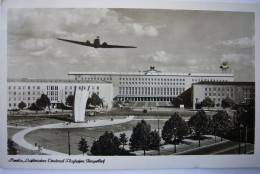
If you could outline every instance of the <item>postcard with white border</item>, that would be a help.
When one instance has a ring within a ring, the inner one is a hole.
[[[260,5],[252,3],[208,2],[157,0],[132,1],[122,0],[101,1],[83,0],[74,1],[64,0],[19,0],[6,0],[2,1],[1,28],[0,89],[1,133],[1,157],[0,164],[2,168],[47,169],[148,169],[183,168],[225,168],[260,167],[259,110],[259,93],[256,91],[259,79],[257,67],[259,63],[260,19]]]

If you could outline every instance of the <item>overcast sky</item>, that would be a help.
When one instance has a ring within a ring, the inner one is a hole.
[[[136,72],[149,69],[149,65],[154,65],[156,69],[164,72],[205,73],[221,73],[219,67],[223,61],[228,61],[231,70],[235,75],[236,81],[254,81],[254,77],[255,41],[254,36],[255,30],[253,13],[237,12],[181,11],[170,10],[118,9],[9,9],[8,14],[8,78],[60,78],[64,79],[68,78],[68,72],[93,72]],[[89,40],[92,42],[99,35],[102,42],[106,42],[110,44],[135,46],[138,48],[132,49],[97,49],[60,41],[55,38],[59,38],[83,41]]]

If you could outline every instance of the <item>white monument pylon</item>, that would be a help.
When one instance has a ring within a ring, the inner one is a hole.
[[[75,86],[74,95],[74,105],[73,110],[74,122],[85,122],[85,111],[86,105],[90,92],[89,93],[90,85],[87,90],[86,87],[87,86]]]

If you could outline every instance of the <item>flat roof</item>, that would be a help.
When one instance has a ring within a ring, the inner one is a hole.
[[[200,81],[202,82],[194,83],[192,84],[195,85],[230,85],[245,86],[255,86],[255,82],[220,82],[204,81]]]
[[[93,83],[104,84],[102,83],[107,84],[112,84],[111,82],[105,81],[88,80],[78,80],[70,79],[72,80],[68,79],[41,79],[27,78],[23,78],[21,79],[7,79],[7,82],[30,82],[51,83]]]
[[[130,73],[124,72],[69,72],[68,75],[109,75],[114,76],[118,75],[132,76],[142,76],[146,75],[153,76],[179,76],[196,77],[202,77],[200,76],[207,77],[234,77],[234,74],[214,74],[196,73],[170,73],[152,72],[128,72]]]

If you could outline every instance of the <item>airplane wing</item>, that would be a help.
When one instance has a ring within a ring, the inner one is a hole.
[[[89,43],[76,41],[72,40],[69,40],[57,38],[59,40],[72,43],[81,45],[86,46],[94,47],[93,44]]]
[[[128,46],[114,45],[107,45],[109,44],[105,45],[103,44],[98,46],[100,47],[98,48],[138,48],[136,47],[132,46]]]
[[[129,46],[113,45],[103,44],[97,45],[85,42],[76,41],[72,40],[69,40],[57,38],[59,40],[72,43],[81,45],[86,46],[97,48],[137,48],[133,46]]]

